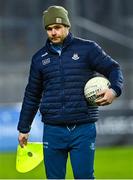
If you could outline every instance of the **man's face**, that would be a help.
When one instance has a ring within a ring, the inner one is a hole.
[[[69,27],[65,27],[64,25],[58,24],[52,24],[54,25],[49,25],[46,30],[47,32],[48,37],[52,43],[57,44],[62,44],[67,35],[68,35],[69,31]]]

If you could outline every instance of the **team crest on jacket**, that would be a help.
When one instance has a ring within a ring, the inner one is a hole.
[[[79,55],[76,53],[74,53],[72,57],[73,60],[78,60],[79,59]]]
[[[49,64],[50,62],[50,58],[48,58],[43,60],[42,59],[42,64],[45,65]]]

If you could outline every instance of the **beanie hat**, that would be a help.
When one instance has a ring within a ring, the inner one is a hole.
[[[54,24],[63,24],[69,27],[71,26],[68,16],[68,12],[64,7],[60,6],[50,6],[47,10],[43,12],[43,23],[45,30],[47,26]]]

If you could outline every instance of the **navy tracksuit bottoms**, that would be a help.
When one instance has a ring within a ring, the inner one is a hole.
[[[94,179],[94,168],[93,170],[94,162],[95,142],[96,134],[96,130],[95,123],[86,123],[88,124],[76,125],[65,126],[51,125],[45,124],[44,127],[43,139],[44,149],[44,162],[46,171],[46,175],[48,179],[65,179],[66,169],[66,164],[68,155],[68,151],[70,154],[70,158],[74,176],[75,179]]]

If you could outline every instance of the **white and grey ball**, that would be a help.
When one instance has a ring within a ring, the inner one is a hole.
[[[84,88],[84,94],[86,98],[89,103],[89,104],[94,105],[96,105],[95,100],[97,99],[97,95],[96,95],[99,91],[109,88],[110,84],[109,80],[107,78],[103,77],[93,77],[95,78],[91,78],[86,84]]]

